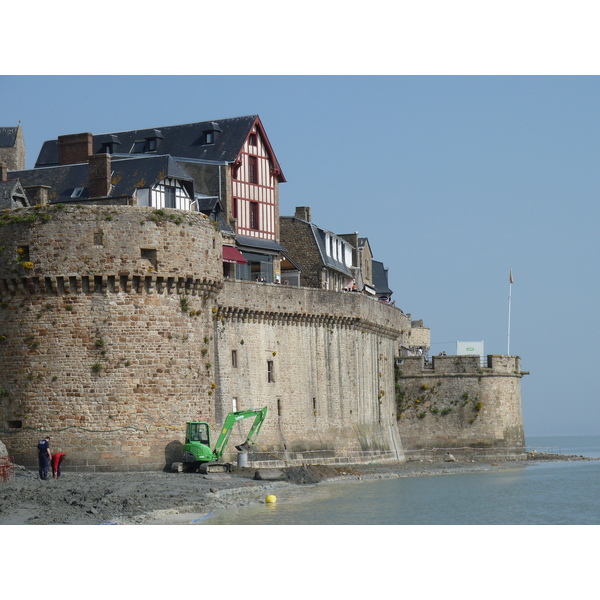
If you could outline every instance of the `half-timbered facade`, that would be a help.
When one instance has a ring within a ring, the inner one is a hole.
[[[258,120],[251,128],[236,160],[232,168],[232,186],[231,217],[235,220],[237,233],[243,236],[259,238],[274,241],[278,240],[278,185],[280,172],[274,163],[272,151]]]
[[[159,180],[156,184],[151,187],[137,189],[137,204],[143,206],[150,206],[158,209],[162,209],[166,208],[182,210],[194,210],[194,199],[186,188],[183,181],[175,178],[170,177]]]

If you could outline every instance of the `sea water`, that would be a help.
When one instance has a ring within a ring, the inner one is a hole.
[[[396,478],[392,479],[334,483],[279,491],[276,503],[228,510],[203,520],[201,524],[264,525],[559,525],[600,525],[600,461],[525,462],[509,469],[499,468],[460,474]],[[600,436],[527,438],[527,449],[600,458]]]

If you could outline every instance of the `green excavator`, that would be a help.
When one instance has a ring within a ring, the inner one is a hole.
[[[211,446],[210,427],[207,422],[186,422],[186,437],[182,452],[182,462],[172,462],[171,470],[177,472],[222,473],[231,471],[231,464],[220,462],[228,443],[232,428],[238,421],[254,417],[254,421],[244,442],[235,448],[239,451],[244,453],[253,445],[267,415],[267,407],[260,409],[231,412],[227,416],[213,450]]]

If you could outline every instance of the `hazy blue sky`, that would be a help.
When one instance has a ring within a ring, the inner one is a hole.
[[[337,233],[358,232],[369,239],[375,257],[389,267],[389,282],[398,306],[431,328],[432,354],[455,351],[456,341],[484,341],[486,354],[507,354],[509,270],[513,270],[510,352],[522,357],[522,369],[532,372],[521,381],[526,435],[600,434],[600,409],[594,350],[600,330],[598,266],[600,127],[600,78],[581,76],[182,76],[5,76],[0,78],[0,126],[23,125],[28,167],[32,167],[43,142],[63,134],[89,131],[95,134],[259,114],[287,180],[280,188],[281,215],[292,215],[296,206],[312,206],[313,222]]]

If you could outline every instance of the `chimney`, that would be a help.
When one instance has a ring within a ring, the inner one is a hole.
[[[308,222],[311,222],[311,208],[309,207],[296,207],[295,212],[295,218],[301,219]]]
[[[88,177],[89,181],[89,197],[94,198],[105,197],[109,196],[111,189],[111,159],[109,154],[89,155]]]
[[[72,134],[58,137],[58,144],[59,164],[64,165],[88,162],[89,155],[93,154],[92,133],[80,133],[78,134]]]
[[[25,186],[24,189],[31,206],[44,205],[48,205],[48,197],[50,189],[50,186],[38,185],[36,186]]]
[[[8,180],[8,172],[7,165],[3,163],[0,163],[0,182],[4,182]]]

